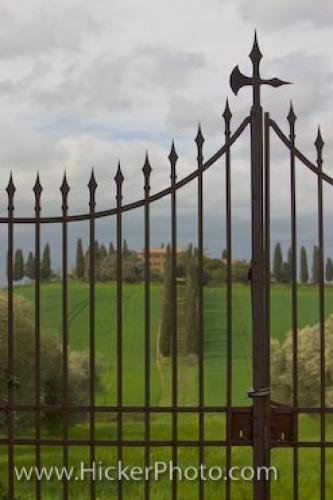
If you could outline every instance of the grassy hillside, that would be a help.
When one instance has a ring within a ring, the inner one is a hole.
[[[123,404],[141,406],[144,402],[144,289],[142,285],[125,285],[123,306],[124,316],[123,349]],[[210,405],[221,405],[225,404],[226,342],[226,305],[224,288],[205,288],[205,354],[204,358],[205,378],[205,404]],[[97,404],[116,404],[116,284],[96,284],[96,344],[97,356],[103,361],[106,392],[98,395]],[[249,405],[247,391],[251,385],[252,372],[251,363],[251,316],[250,287],[238,285],[233,289],[233,394],[234,404]],[[171,367],[169,361],[157,364],[156,349],[162,293],[161,285],[153,284],[151,290],[152,303],[151,312],[151,377],[152,405],[169,405],[171,400]],[[86,284],[71,282],[69,288],[69,335],[71,348],[86,351],[89,344],[89,290]],[[47,331],[61,339],[61,287],[57,284],[44,284],[42,288],[42,318],[43,332]],[[198,401],[198,362],[192,357],[180,355],[178,362],[179,377],[178,381],[179,405],[195,405]],[[272,288],[272,316],[271,331],[273,336],[283,338],[291,325],[290,291],[288,287],[276,286]],[[300,451],[300,467],[301,498],[313,499],[317,497],[319,454],[317,450],[306,449]],[[273,450],[273,463],[280,468],[280,479],[273,487],[273,499],[291,498],[291,487],[292,455],[290,450]],[[299,326],[318,322],[318,308],[317,291],[316,287],[299,287]],[[205,417],[205,439],[225,439],[225,416],[213,414]],[[198,415],[180,414],[178,430],[180,439],[198,439]],[[167,440],[171,438],[171,419],[169,414],[152,416],[152,439]],[[140,439],[144,437],[143,415],[124,415],[124,437]],[[116,426],[111,415],[97,415],[97,438],[115,438]],[[302,439],[319,439],[318,419],[300,416]],[[26,447],[16,447],[16,465],[34,465],[34,450]],[[152,498],[165,499],[170,498],[170,482],[165,480],[152,485]],[[206,448],[206,463],[223,465],[225,461],[225,449]],[[43,447],[43,465],[61,463],[61,449]],[[233,483],[233,499],[249,499],[251,494],[251,483]],[[185,482],[179,484],[180,499],[197,499],[197,484]],[[233,454],[234,464],[252,464],[251,450],[246,448],[235,448]],[[193,465],[198,462],[197,449],[179,448],[179,462]],[[143,462],[143,450],[138,448],[126,448],[123,454],[128,463],[137,465]],[[124,490],[128,499],[143,498],[143,483],[125,483]],[[100,499],[116,499],[116,486],[112,483],[101,483],[97,486]],[[206,497],[210,499],[223,498],[224,482],[206,484]],[[60,497],[61,485],[56,482],[43,484],[44,498],[52,500]],[[17,498],[34,499],[34,487],[32,483],[22,482],[17,484]],[[72,465],[89,458],[89,449],[82,447],[72,447],[70,454]],[[97,448],[97,459],[108,465],[116,461],[115,451],[108,448]],[[89,499],[88,486],[72,482],[70,486],[73,498]],[[153,447],[151,460],[170,460],[171,450],[167,447]],[[71,437],[88,437],[89,428],[86,422],[71,428]],[[333,288],[326,288],[326,313],[333,313]],[[18,288],[16,292],[34,302],[34,289],[30,286]],[[333,464],[333,456],[328,452],[328,464]],[[5,471],[4,458],[0,458],[1,470]],[[333,426],[328,421],[328,431],[333,434]],[[60,431],[54,431],[54,437],[62,436]],[[333,492],[333,484],[330,478],[329,491]],[[178,336],[184,335],[184,330],[180,327]],[[179,307],[183,304],[181,289]],[[183,313],[179,310],[180,319]]]

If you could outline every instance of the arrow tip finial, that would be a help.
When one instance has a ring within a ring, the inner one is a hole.
[[[321,132],[320,124],[318,127],[317,137],[316,138],[315,145],[318,151],[321,151],[323,149],[324,143]]]
[[[255,30],[254,39],[254,40],[251,52],[250,52],[249,56],[253,64],[258,66],[262,58],[263,57],[259,47],[257,34],[257,30]]]

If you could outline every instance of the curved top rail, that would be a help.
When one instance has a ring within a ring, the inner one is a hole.
[[[270,126],[274,131],[278,137],[287,147],[291,151],[292,151],[299,160],[314,173],[318,175],[320,172],[316,164],[315,164],[310,160],[297,148],[292,146],[292,144],[290,140],[284,133],[278,125],[274,120],[270,118],[269,123]],[[323,180],[332,185],[333,185],[333,178],[324,172],[321,172],[321,176]]]
[[[201,171],[205,171],[224,155],[228,148],[230,148],[241,135],[244,131],[250,122],[250,116],[247,116],[225,144],[203,164]],[[171,186],[150,196],[147,200],[143,198],[134,202],[121,206],[120,212],[125,212],[142,207],[147,203],[151,203],[160,199],[168,195],[174,190]],[[64,221],[71,222],[87,220],[91,220],[91,214],[89,212],[82,214],[71,215],[64,217],[60,216],[40,217],[39,222],[44,224],[53,223],[60,223]],[[0,223],[4,223],[7,224],[9,222],[19,224],[34,224],[37,218],[33,217],[14,217],[10,218],[6,217],[0,217]],[[198,177],[199,169],[197,169],[176,183],[174,189],[178,190],[179,189]],[[118,208],[104,210],[95,212],[94,217],[96,219],[114,215],[119,212]]]

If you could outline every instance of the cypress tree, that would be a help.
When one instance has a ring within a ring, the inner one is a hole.
[[[24,260],[23,253],[21,249],[17,249],[15,253],[14,266],[13,277],[15,281],[21,280],[23,278],[24,274]]]
[[[313,248],[313,254],[312,273],[312,282],[314,283],[318,283],[319,281],[319,250],[317,246],[315,245]]]
[[[43,255],[42,254],[41,272],[41,276],[42,280],[49,280],[51,277],[52,273],[51,268],[51,264],[50,247],[48,243],[47,243],[44,248]]]
[[[287,272],[287,282],[289,282],[289,284],[292,280],[292,274],[293,262],[292,253],[292,249],[293,248],[289,247],[287,257],[287,266],[286,270]]]
[[[186,305],[187,307],[185,320],[186,322],[185,326],[186,330],[187,346],[186,344],[187,352],[197,354],[199,345],[198,338],[198,323],[197,319],[198,303],[198,291],[197,268],[195,264],[195,258],[191,255],[188,259],[187,263],[186,296]]]
[[[281,247],[280,243],[278,242],[275,246],[274,250],[273,265],[273,274],[275,279],[278,283],[282,281],[283,275],[283,259]]]
[[[128,246],[127,241],[128,240],[124,239],[123,246],[123,257],[125,258],[129,256],[130,252]]]
[[[309,278],[308,265],[307,254],[306,250],[304,246],[301,247],[300,256],[300,280],[302,284],[308,283]]]
[[[331,282],[333,279],[333,263],[331,258],[327,258],[326,265],[325,274],[325,278],[327,282]]]
[[[107,253],[108,253],[106,248],[104,244],[101,244],[99,254],[100,252],[99,256],[100,260],[104,259],[107,255]]]
[[[84,278],[85,271],[84,252],[83,247],[82,240],[80,237],[77,242],[76,263],[76,277],[80,280]]]
[[[162,316],[160,332],[159,347],[160,352],[164,356],[170,356],[171,348],[171,340],[172,318],[172,309],[171,294],[172,290],[171,275],[171,258],[170,245],[168,245],[166,254],[166,258],[164,274],[164,293],[162,311]]]
[[[29,278],[32,279],[36,278],[35,277],[35,259],[32,252],[29,252],[28,256],[24,269],[24,275]]]

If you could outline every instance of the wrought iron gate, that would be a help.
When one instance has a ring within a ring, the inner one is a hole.
[[[145,463],[149,466],[151,449],[156,446],[171,446],[173,463],[177,465],[177,451],[179,446],[195,446],[199,451],[199,463],[204,463],[206,446],[226,447],[226,469],[231,467],[233,446],[252,446],[254,467],[270,465],[270,452],[273,447],[290,447],[293,451],[294,474],[293,479],[294,498],[298,498],[298,451],[300,447],[318,447],[321,454],[320,482],[321,486],[321,498],[325,498],[326,449],[333,446],[325,437],[325,416],[333,410],[325,405],[325,316],[324,283],[323,182],[333,185],[333,179],[323,171],[323,142],[319,129],[316,143],[317,158],[315,163],[306,158],[295,146],[295,114],[291,105],[288,117],[289,137],[285,134],[274,120],[262,109],[260,91],[262,85],[278,87],[287,83],[276,78],[265,80],[260,77],[261,56],[256,36],[250,56],[254,73],[250,78],[243,75],[237,66],[231,74],[230,83],[235,95],[244,86],[252,87],[253,101],[250,113],[232,134],[231,129],[232,115],[227,102],[223,115],[225,123],[225,144],[206,161],[203,153],[204,139],[200,126],[195,140],[197,147],[197,168],[185,178],[178,180],[176,168],[178,157],[174,143],[169,154],[171,183],[169,188],[151,195],[150,181],[152,170],[147,154],[143,168],[144,198],[129,204],[123,204],[123,175],[119,164],[115,178],[116,188],[116,207],[108,210],[96,211],[96,193],[97,185],[93,171],[89,183],[89,212],[78,215],[68,215],[69,186],[65,175],[61,186],[62,212],[60,216],[43,217],[41,204],[42,186],[38,175],[34,187],[35,217],[16,217],[14,207],[15,186],[11,176],[7,187],[8,201],[8,214],[0,220],[8,230],[8,400],[1,403],[0,410],[6,418],[6,435],[0,438],[0,445],[7,447],[8,465],[8,499],[15,499],[14,448],[18,445],[34,446],[36,466],[41,466],[41,445],[60,447],[63,451],[63,465],[69,465],[68,449],[70,445],[90,447],[90,462],[95,462],[95,446],[115,447],[121,461],[124,446],[142,447],[145,451]],[[270,136],[272,130],[290,152],[292,272],[293,390],[292,406],[276,405],[271,401],[270,386]],[[204,349],[203,282],[204,236],[203,191],[204,173],[223,156],[225,161],[226,197],[227,341],[226,406],[205,406],[204,387]],[[252,292],[253,362],[253,387],[249,392],[249,407],[236,407],[232,405],[232,357],[233,347],[232,294],[231,151],[233,145],[249,126],[251,139],[252,264],[249,274]],[[318,196],[319,297],[320,311],[320,407],[300,407],[298,400],[298,344],[296,206],[295,162],[296,158],[316,175]],[[197,321],[199,330],[198,383],[199,405],[190,407],[182,407],[178,405],[177,342],[177,289],[176,276],[177,254],[177,192],[190,182],[197,182],[197,219],[198,239],[197,243],[198,295]],[[151,337],[150,252],[150,213],[153,202],[170,196],[171,208],[172,351],[172,405],[163,407],[151,405],[150,341]],[[145,403],[143,407],[126,406],[123,402],[122,382],[123,378],[122,351],[123,331],[122,244],[123,240],[122,221],[123,214],[141,207],[144,211],[145,367]],[[97,218],[116,217],[117,260],[117,404],[113,406],[97,406],[95,395],[95,227]],[[77,221],[88,221],[90,246],[89,287],[89,335],[90,404],[86,406],[72,406],[68,401],[68,225]],[[41,231],[44,224],[62,224],[62,405],[54,407],[45,405],[41,396],[40,301],[40,251]],[[15,359],[13,266],[14,226],[24,224],[34,224],[36,271],[35,290],[35,405],[24,405],[15,403]],[[300,412],[320,415],[320,441],[310,443],[298,440],[298,416]],[[226,440],[206,440],[204,432],[204,416],[211,411],[226,414]],[[123,434],[123,414],[142,411],[145,415],[145,436],[143,440],[127,440]],[[160,412],[169,413],[172,418],[172,438],[169,442],[151,439],[150,416]],[[177,425],[179,412],[188,412],[199,415],[199,437],[195,442],[179,439]],[[41,430],[41,414],[45,411],[62,411],[62,437],[57,439],[43,437]],[[68,413],[80,410],[89,413],[89,438],[76,440],[69,435]],[[109,412],[116,414],[117,438],[100,440],[96,435],[96,412]],[[35,419],[35,438],[18,437],[15,432],[14,419],[15,413],[31,411]],[[259,500],[270,498],[270,481],[254,480],[254,499]],[[35,499],[42,498],[41,484],[36,482]],[[91,480],[90,497],[96,498],[96,483]],[[204,482],[199,481],[199,498],[205,497]],[[63,498],[69,498],[68,483],[63,481]],[[231,498],[231,483],[226,480],[226,499]],[[150,498],[150,483],[145,481],[145,498]],[[172,497],[177,498],[177,481],[172,483]],[[117,497],[123,498],[122,484],[119,480]]]

